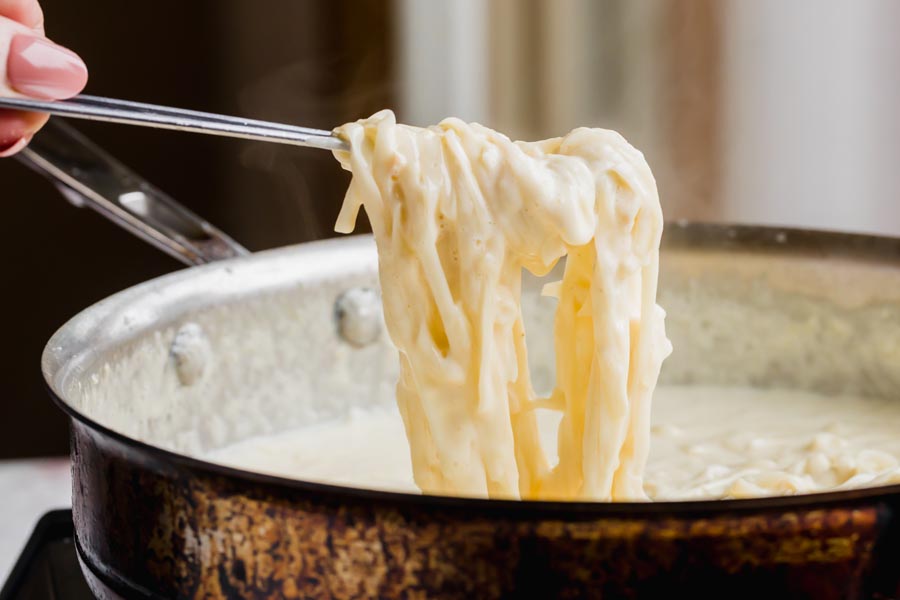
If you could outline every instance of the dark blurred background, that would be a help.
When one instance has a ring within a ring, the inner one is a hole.
[[[310,2],[287,0],[158,0],[150,2],[43,0],[49,37],[79,52],[90,68],[89,93],[307,125],[328,129],[392,105],[390,24],[383,1],[353,0]],[[0,359],[4,373],[0,426],[0,458],[67,453],[66,420],[47,398],[39,371],[39,356],[48,337],[74,313],[119,290],[183,266],[93,213],[70,206],[47,182],[10,159],[0,161],[0,197],[4,206],[5,234],[0,244],[8,268],[0,307],[7,317]],[[254,251],[329,236],[348,180],[329,152],[81,121],[72,124],[153,183]]]
[[[401,121],[424,126],[449,115],[483,123],[520,140],[560,136],[578,125],[617,129],[646,155],[658,182],[666,218],[739,221],[900,235],[900,35],[900,3],[895,0],[246,0],[157,0],[153,2],[43,0],[49,37],[80,52],[91,70],[87,93],[286,122],[327,129],[392,107]],[[46,397],[38,368],[43,343],[65,320],[102,297],[182,266],[91,212],[72,208],[45,182],[10,159],[0,163],[0,195],[6,215],[0,248],[8,268],[0,308],[7,317],[0,357],[4,370],[0,426],[0,458],[66,452],[65,420]],[[76,126],[139,173],[254,251],[329,236],[349,178],[327,152],[122,126],[76,122]]]

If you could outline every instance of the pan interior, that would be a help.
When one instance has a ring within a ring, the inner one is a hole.
[[[62,400],[84,416],[129,437],[196,458],[256,436],[274,435],[343,418],[357,411],[392,411],[398,359],[382,326],[376,341],[359,346],[342,339],[334,302],[351,290],[378,290],[375,251],[370,238],[358,236],[288,248],[182,272],[133,288],[85,311],[60,330],[49,343],[44,358],[45,377]],[[663,366],[661,386],[716,386],[784,390],[895,400],[900,386],[900,270],[891,256],[896,242],[874,238],[764,229],[685,225],[671,227],[663,243],[659,302],[667,311],[667,331],[676,349]],[[552,319],[555,300],[539,296],[542,281],[525,276],[523,298],[531,368],[539,392],[553,383]]]

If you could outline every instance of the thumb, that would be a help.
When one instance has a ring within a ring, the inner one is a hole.
[[[87,67],[77,54],[52,42],[42,35],[17,22],[0,16],[0,95],[11,96],[19,95],[52,100],[68,98],[80,92],[87,82]]]
[[[0,15],[0,96],[24,96],[42,99],[63,99],[73,96],[82,90],[87,81],[87,69],[83,62],[75,53],[52,42],[33,29]],[[13,154],[24,146],[30,138],[47,120],[47,115],[1,110],[0,115],[0,157]]]

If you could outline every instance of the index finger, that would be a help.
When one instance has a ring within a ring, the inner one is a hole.
[[[28,27],[42,32],[44,19],[42,10],[38,0],[0,0],[0,16],[9,18]]]

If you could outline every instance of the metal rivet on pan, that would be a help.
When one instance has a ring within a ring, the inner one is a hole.
[[[177,332],[170,348],[170,355],[178,378],[182,385],[189,386],[199,381],[207,370],[212,357],[211,346],[206,335],[200,326],[196,323],[188,322],[181,326]]]
[[[337,298],[334,307],[335,319],[339,336],[346,342],[358,347],[364,347],[376,341],[381,333],[383,319],[382,314],[382,305],[377,292],[370,288],[361,288],[349,289]]]

